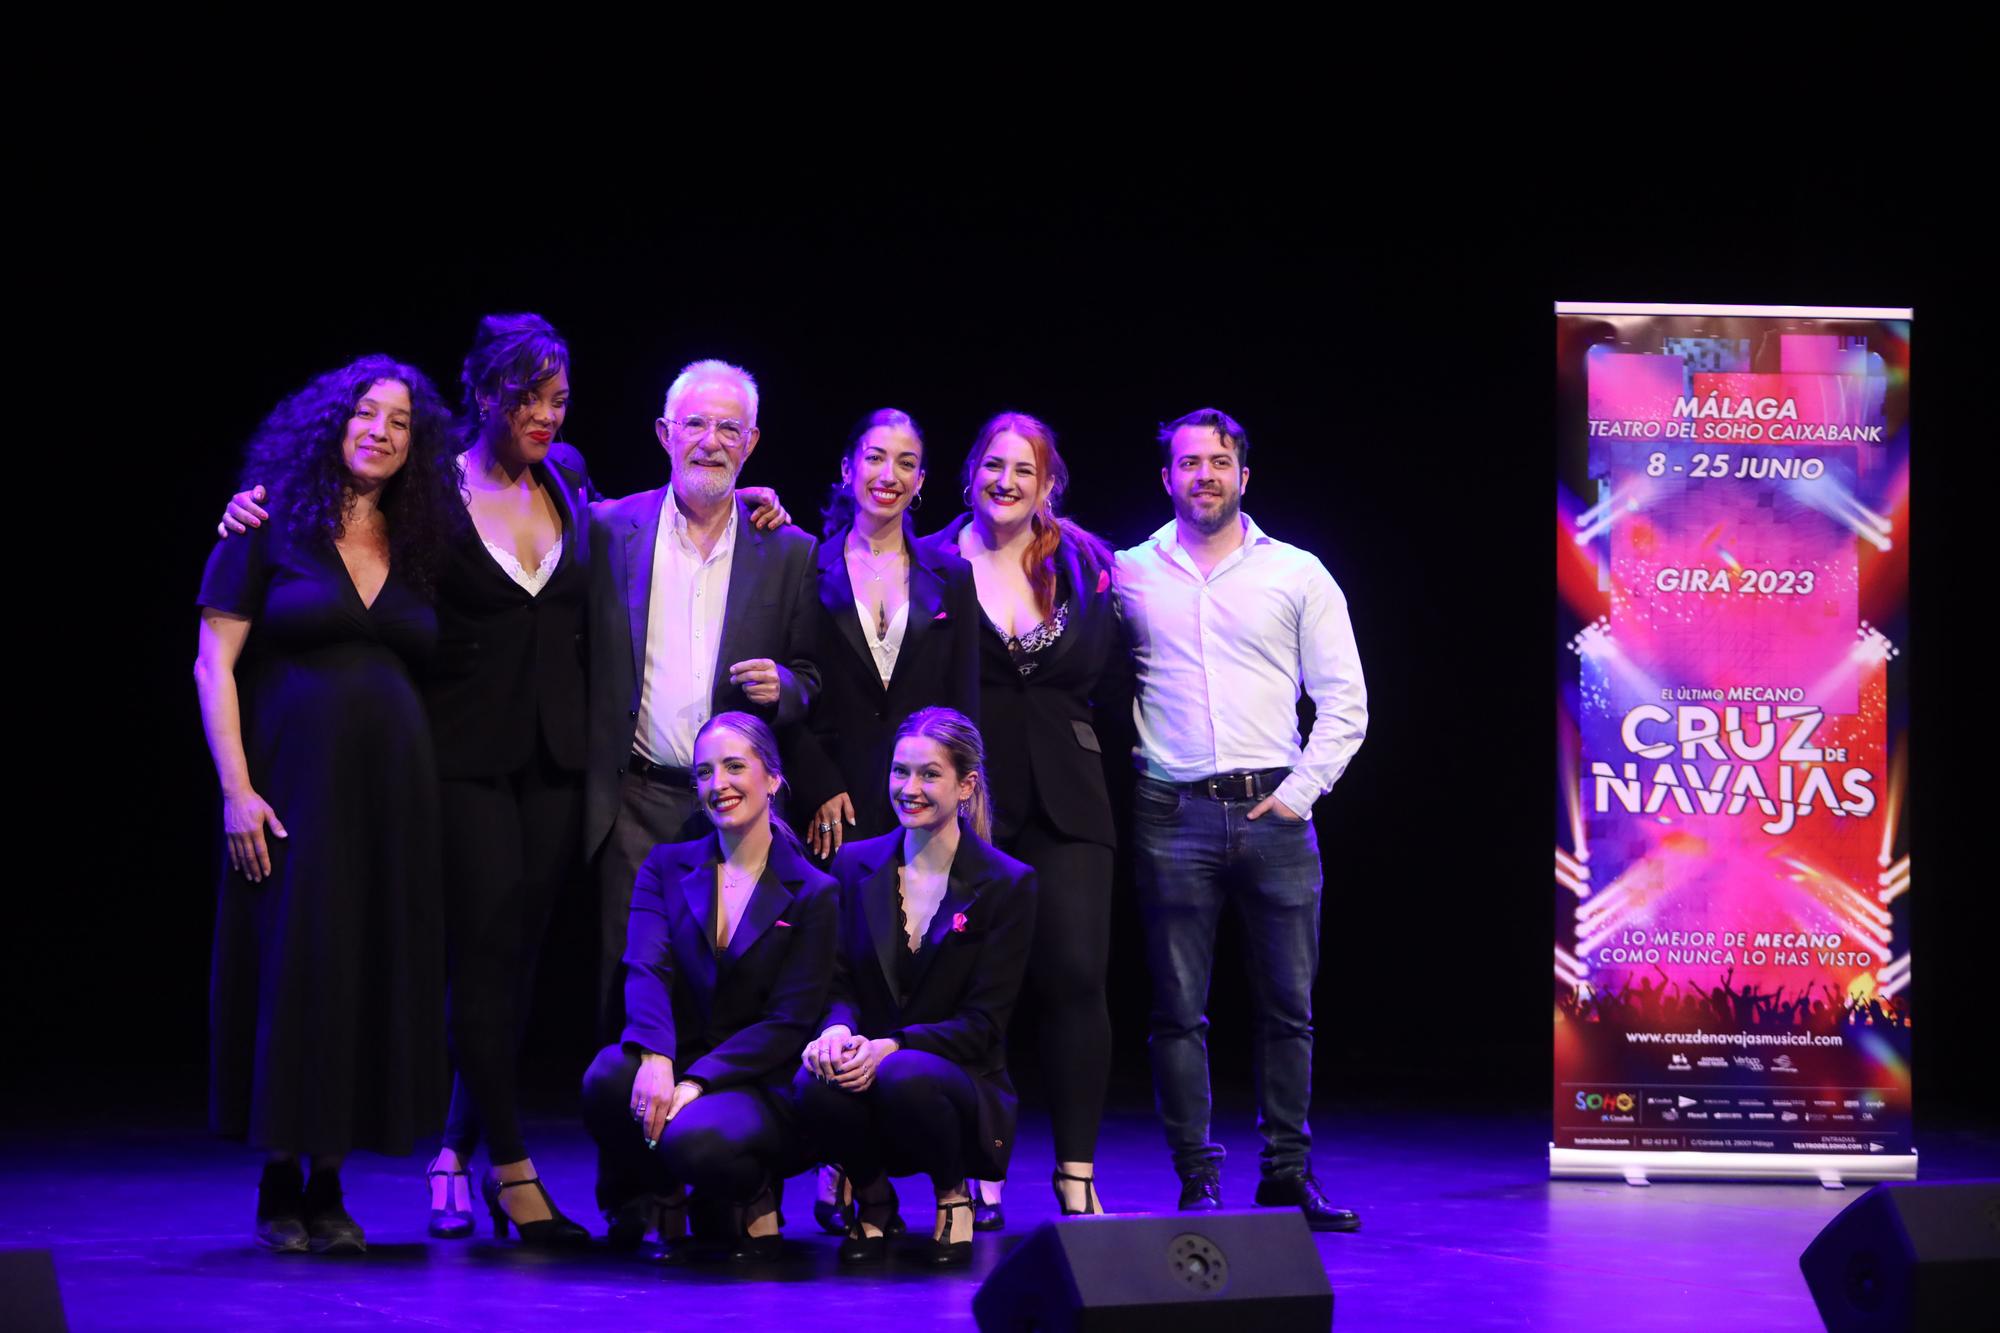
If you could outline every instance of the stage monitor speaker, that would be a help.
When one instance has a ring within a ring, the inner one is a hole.
[[[67,1333],[67,1326],[50,1250],[45,1249],[0,1248],[0,1327],[12,1333]]]
[[[1300,1212],[1284,1209],[1187,1214],[1082,1216],[1042,1224],[995,1267],[975,1296],[972,1310],[981,1333],[1103,1333],[1121,1330],[1166,1333],[1224,1330],[1228,1333],[1320,1333],[1332,1327],[1334,1296],[1312,1236]]]
[[[1993,1328],[2000,1323],[2000,1180],[1954,1183],[1886,1183],[1875,1186],[1833,1218],[1800,1256],[1800,1266],[1828,1333],[1887,1333],[1905,1330]]]

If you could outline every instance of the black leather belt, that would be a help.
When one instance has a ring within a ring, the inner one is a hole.
[[[655,764],[635,752],[628,758],[627,771],[650,781],[691,789],[695,784],[693,774],[689,769]]]
[[[1237,800],[1256,801],[1273,794],[1290,774],[1289,767],[1263,770],[1229,772],[1187,782],[1169,784],[1188,794],[1223,801]]]

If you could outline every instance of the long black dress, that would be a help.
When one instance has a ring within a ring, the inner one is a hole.
[[[399,1155],[440,1123],[444,1088],[442,911],[437,772],[427,717],[410,673],[436,643],[436,614],[392,569],[373,606],[364,605],[338,554],[325,539],[290,532],[280,512],[250,534],[219,542],[208,559],[198,603],[252,619],[249,640],[236,668],[243,739],[252,784],[286,828],[288,839],[270,838],[273,875],[255,884],[224,866],[217,913],[211,988],[211,1121],[217,1132],[266,1150],[319,1155],[359,1148]]]

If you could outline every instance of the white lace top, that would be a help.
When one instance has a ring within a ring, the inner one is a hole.
[[[559,537],[545,554],[534,572],[527,571],[513,552],[482,538],[483,544],[504,573],[532,596],[538,594],[547,583],[559,563],[563,550],[563,539]]]
[[[907,630],[909,610],[907,601],[891,618],[886,633],[877,638],[875,621],[864,601],[857,599],[856,608],[862,626],[863,636],[868,645],[884,688],[888,687]]]

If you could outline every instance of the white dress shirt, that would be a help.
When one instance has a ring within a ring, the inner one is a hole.
[[[1145,543],[1117,553],[1115,590],[1133,638],[1137,686],[1135,714],[1145,772],[1164,781],[1187,782],[1230,771],[1291,768],[1275,795],[1301,817],[1332,787],[1362,743],[1367,723],[1365,684],[1344,596],[1322,563],[1311,553],[1269,537],[1243,514],[1244,542],[1203,577],[1168,522]],[[1314,699],[1316,718],[1309,741],[1301,745],[1296,710],[1301,685]]]
[[[719,665],[717,658],[726,607],[738,521],[737,506],[731,501],[727,523],[706,559],[689,536],[687,520],[669,490],[663,506],[653,557],[644,664],[634,748],[651,763],[691,769],[695,734],[711,715],[713,685]]]

